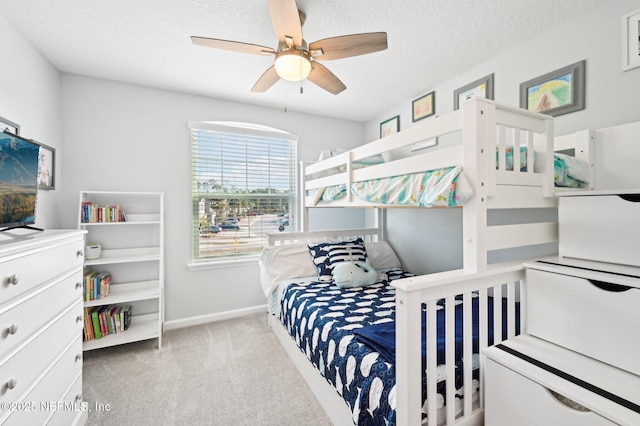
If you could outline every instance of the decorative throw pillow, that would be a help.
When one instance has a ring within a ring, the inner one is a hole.
[[[364,244],[367,252],[367,256],[371,261],[372,267],[377,270],[382,270],[394,268],[401,268],[402,264],[394,250],[388,241],[382,240],[383,241],[367,242]]]
[[[357,238],[353,240],[332,242],[327,242],[312,244],[308,245],[310,253],[318,271],[318,281],[333,281],[332,270],[334,265],[339,262],[348,261],[364,262],[367,258],[364,242],[363,238]]]

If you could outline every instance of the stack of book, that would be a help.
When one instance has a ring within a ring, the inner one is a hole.
[[[83,291],[84,297],[84,301],[88,301],[102,299],[110,294],[111,276],[109,272],[98,272],[86,267],[84,269]]]
[[[89,201],[83,201],[81,209],[81,223],[97,223],[120,222],[126,222],[127,218],[126,213],[121,209],[120,205],[112,205],[102,206],[94,204]]]
[[[107,335],[120,333],[126,331],[129,327],[131,320],[131,305],[121,306],[112,304],[96,307],[86,307],[84,315],[85,324],[84,329],[84,340],[89,341],[95,339],[99,339]]]

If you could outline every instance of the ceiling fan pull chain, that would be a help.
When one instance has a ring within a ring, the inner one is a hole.
[[[303,90],[302,79],[300,79],[300,92],[301,96],[303,94]],[[300,62],[300,73],[301,77],[303,73],[302,66],[302,62]],[[302,57],[302,52],[301,55]]]

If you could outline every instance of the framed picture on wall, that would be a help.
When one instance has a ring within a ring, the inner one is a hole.
[[[585,60],[583,60],[540,76],[520,84],[520,107],[525,109],[550,115],[557,116],[585,109]]]
[[[640,66],[640,8],[623,16],[622,23],[622,70],[627,71],[633,68]]]
[[[40,145],[39,154],[38,177],[38,189],[51,190],[55,189],[55,149],[40,143],[36,142]]]
[[[431,116],[435,114],[435,91],[433,91],[416,99],[412,103],[412,121],[415,122],[420,120]]]
[[[462,102],[473,97],[480,97],[493,100],[494,98],[494,75],[493,73],[459,88],[454,91],[454,110],[458,110]]]
[[[380,123],[380,138],[382,138],[398,132],[399,132],[400,128],[400,119],[399,114],[393,117]]]
[[[6,131],[15,135],[19,136],[20,128],[18,124],[6,119],[2,117],[0,117],[0,130],[2,131]]]

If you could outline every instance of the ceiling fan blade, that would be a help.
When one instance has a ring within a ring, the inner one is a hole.
[[[272,48],[258,45],[239,42],[217,39],[201,37],[191,36],[192,43],[196,45],[244,53],[267,55],[275,54],[275,50]]]
[[[264,92],[274,85],[280,78],[275,70],[275,66],[271,66],[270,68],[265,71],[255,84],[251,90],[253,92],[260,92],[258,93]]]
[[[323,89],[335,95],[346,89],[346,87],[334,74],[321,64],[311,60],[311,70],[308,79]]]
[[[373,33],[365,33],[348,35],[329,38],[314,42],[309,45],[309,50],[314,59],[319,60],[332,60],[361,55],[375,52],[387,49],[387,34],[384,32],[375,32]],[[316,56],[315,51],[322,49],[322,54]]]
[[[285,43],[287,37],[291,38],[295,46],[302,46],[302,25],[297,5],[295,0],[268,0],[267,3],[269,12],[274,30],[280,42]]]

